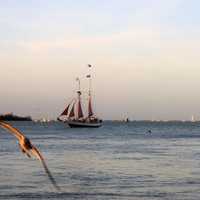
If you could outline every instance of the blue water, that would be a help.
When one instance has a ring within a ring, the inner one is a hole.
[[[45,158],[49,168],[61,189],[58,193],[52,186],[39,161],[35,159],[26,157],[20,151],[16,139],[4,130],[0,128],[0,199],[58,199],[105,200],[109,199],[138,200],[156,200],[160,199],[169,200],[200,200],[200,123],[183,122],[163,123],[156,122],[152,123],[148,122],[134,122],[130,123],[106,122],[100,129],[71,129],[65,124],[57,122],[45,123],[23,122],[11,122],[14,126],[22,131],[40,150]],[[148,134],[148,130],[153,131]]]

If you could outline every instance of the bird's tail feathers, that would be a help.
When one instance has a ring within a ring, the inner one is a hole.
[[[34,147],[31,149],[32,154],[36,156],[41,162],[43,166],[45,171],[54,187],[56,188],[56,190],[60,191],[60,188],[57,184],[55,180],[47,166],[44,160],[44,159],[41,154],[37,149],[38,148]]]

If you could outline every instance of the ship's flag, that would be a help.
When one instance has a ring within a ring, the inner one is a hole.
[[[90,64],[88,64],[88,67],[92,67],[92,65]]]

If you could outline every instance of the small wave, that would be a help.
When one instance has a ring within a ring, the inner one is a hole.
[[[80,193],[70,192],[63,192],[58,193],[28,193],[12,194],[0,195],[0,199],[25,199],[69,199],[91,199],[93,200],[101,198],[102,199],[127,199],[135,200],[139,198],[156,198],[154,199],[168,197],[172,196],[172,194],[163,192],[144,192],[146,193],[140,192],[136,192],[132,194],[112,193],[97,192],[93,193],[84,192]]]

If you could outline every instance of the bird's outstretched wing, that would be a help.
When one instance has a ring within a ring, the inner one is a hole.
[[[32,149],[30,150],[32,154],[36,156],[41,162],[43,166],[45,171],[54,187],[58,190],[60,190],[60,188],[57,184],[50,171],[47,166],[43,157],[39,151],[36,147],[32,145]]]
[[[29,152],[33,154],[37,158],[40,160],[43,166],[45,171],[53,185],[57,190],[61,190],[60,189],[56,183],[56,182],[48,168],[45,162],[43,157],[37,148],[32,144],[31,143],[29,139],[24,136],[19,130],[13,127],[9,124],[1,120],[0,121],[0,126],[4,128],[5,129],[9,130],[9,132],[16,136],[19,141],[19,143],[21,147],[24,152],[25,153],[29,156],[30,156]]]
[[[12,134],[16,137],[17,137],[18,140],[20,140],[25,137],[19,130],[13,127],[9,124],[1,120],[0,121],[0,126],[5,129],[9,130],[11,134]]]

